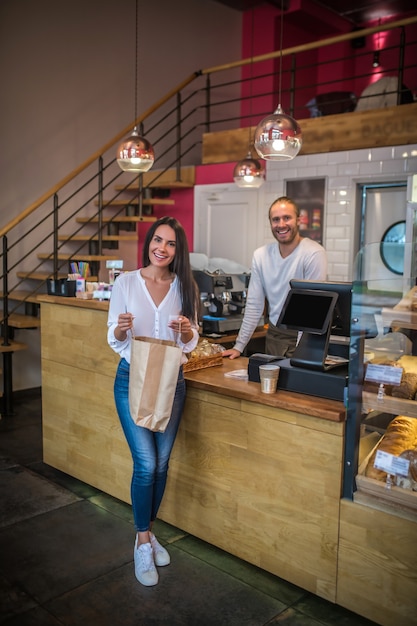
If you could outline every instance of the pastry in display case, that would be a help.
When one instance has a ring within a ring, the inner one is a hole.
[[[391,291],[393,306],[377,306],[378,298],[385,303],[386,298],[375,292],[372,306],[377,322],[378,332],[375,337],[358,341],[362,362],[358,368],[360,377],[361,401],[357,414],[360,424],[359,459],[355,483],[357,492],[412,510],[417,510],[417,326],[417,311],[415,307],[417,287],[405,290],[405,296]]]

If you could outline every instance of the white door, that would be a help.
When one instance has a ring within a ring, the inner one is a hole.
[[[258,223],[258,189],[240,189],[234,185],[226,184],[224,185],[203,185],[195,187],[194,218],[194,252],[206,254],[209,258],[216,257],[229,259],[243,265],[249,269],[254,249],[259,246],[260,236],[258,229],[262,230]]]
[[[362,209],[363,229],[361,239],[362,246],[366,246],[365,255],[365,265],[364,270],[366,278],[372,278],[372,288],[395,291],[402,290],[402,278],[395,272],[391,271],[383,259],[381,252],[381,241],[388,230],[394,225],[406,219],[406,197],[407,187],[405,183],[379,184],[367,184],[362,186]]]

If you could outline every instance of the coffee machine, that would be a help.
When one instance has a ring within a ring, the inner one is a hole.
[[[199,321],[201,322],[203,335],[222,334],[236,332],[240,329],[246,302],[246,295],[250,274],[225,274],[220,271],[212,272],[205,270],[193,270],[193,274],[200,292],[200,304]]]

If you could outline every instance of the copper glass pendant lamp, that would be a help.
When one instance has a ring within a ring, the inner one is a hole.
[[[249,147],[247,156],[236,164],[233,173],[233,177],[237,186],[241,188],[258,188],[265,182],[265,168],[263,163],[259,160],[252,157],[251,148],[251,128],[252,106],[252,81],[253,59],[254,16],[254,10],[252,7],[252,22],[251,26],[252,30],[251,43],[250,85],[250,96],[249,105],[250,109],[249,128]]]
[[[149,141],[138,134],[137,126],[135,126],[130,136],[123,140],[117,149],[117,163],[122,170],[133,173],[140,173],[148,171],[152,166],[154,162],[154,151],[152,146]],[[138,82],[138,0],[136,0],[136,8],[135,69],[135,121],[137,118],[137,104]]]
[[[254,146],[259,156],[263,159],[277,161],[285,161],[292,160],[299,152],[302,146],[302,133],[299,124],[290,116],[284,113],[280,103],[273,114],[264,118],[258,125],[255,130],[254,141]],[[281,101],[282,71],[283,18],[284,12],[284,8],[283,0],[281,0],[281,19],[280,52],[279,101]]]
[[[242,188],[258,188],[265,182],[265,170],[263,164],[257,159],[252,158],[251,150],[249,149],[247,156],[236,164],[234,170],[233,175],[236,185]]]

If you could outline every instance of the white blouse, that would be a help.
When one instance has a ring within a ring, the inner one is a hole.
[[[178,277],[176,276],[170,285],[169,291],[158,307],[154,303],[139,270],[122,274],[117,278],[113,286],[110,300],[107,327],[108,325],[108,333],[107,337],[109,346],[130,364],[130,347],[132,336],[142,336],[174,341],[183,350],[182,364],[188,360],[184,353],[189,353],[196,347],[199,338],[197,321],[191,320],[193,337],[188,343],[184,344],[179,336],[168,325],[170,315],[182,315],[182,305]],[[113,333],[118,323],[118,314],[130,312],[134,316],[133,325],[133,332],[127,334],[127,338],[123,341],[118,341]]]

